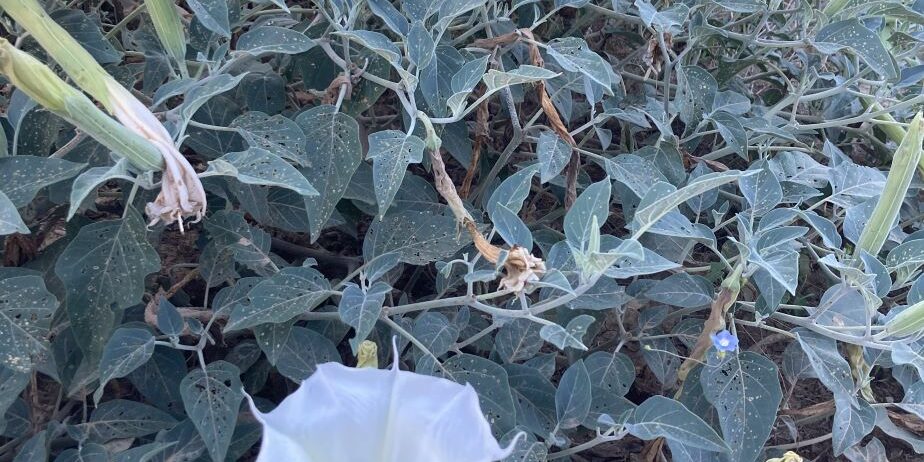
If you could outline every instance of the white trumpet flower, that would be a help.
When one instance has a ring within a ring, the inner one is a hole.
[[[316,372],[271,412],[262,414],[250,400],[251,409],[263,426],[263,440],[257,462],[494,462],[510,455],[519,437],[513,440],[507,448],[501,448],[481,411],[477,394],[470,385],[461,385],[445,379],[399,370],[396,363],[390,370],[347,367],[337,363],[326,363],[318,366]]]

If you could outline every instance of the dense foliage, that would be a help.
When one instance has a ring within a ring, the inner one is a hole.
[[[499,441],[527,432],[510,461],[619,460],[632,452],[647,460],[754,462],[782,456],[788,449],[817,460],[918,460],[924,452],[924,249],[921,184],[922,97],[924,3],[919,1],[643,0],[304,0],[187,0],[176,5],[165,0],[50,0],[41,7],[158,116],[198,174],[207,195],[207,213],[200,222],[160,223],[144,211],[161,189],[161,173],[145,169],[74,125],[82,122],[8,84],[4,90],[0,158],[0,401],[1,461],[252,461],[261,429],[243,400],[246,391],[261,409],[270,410],[323,362],[354,364],[363,339],[378,344],[378,362],[473,385]],[[5,39],[57,71],[71,71],[10,12],[32,0],[0,0]]]

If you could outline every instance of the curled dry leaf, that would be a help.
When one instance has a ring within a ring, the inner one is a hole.
[[[112,111],[117,120],[152,143],[164,158],[164,168],[161,191],[154,201],[146,205],[145,211],[151,225],[161,222],[168,224],[178,222],[181,232],[183,231],[183,218],[194,217],[193,223],[202,219],[206,209],[206,197],[205,192],[196,172],[190,164],[174,145],[172,138],[157,118],[125,88],[114,82],[107,82],[112,99]]]

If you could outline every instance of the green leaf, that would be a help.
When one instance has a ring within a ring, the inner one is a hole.
[[[546,183],[558,176],[567,164],[570,159],[572,154],[572,150],[570,145],[553,132],[549,131],[543,131],[540,135],[537,147],[537,153],[541,169],[540,179],[541,183]]]
[[[89,441],[99,443],[104,443],[117,439],[142,437],[165,429],[172,428],[176,423],[176,419],[170,415],[154,407],[135,401],[119,399],[107,401],[97,406],[87,422],[67,427],[70,436],[79,441]]]
[[[874,430],[876,418],[876,410],[864,400],[856,400],[856,406],[851,404],[850,400],[835,398],[836,407],[832,436],[834,455],[839,456],[849,448],[859,443]]]
[[[315,42],[302,33],[287,28],[275,26],[260,26],[251,29],[238,38],[236,44],[236,51],[243,52],[256,56],[268,53],[293,54],[303,53],[314,47]]]
[[[371,134],[368,139],[369,145],[368,158],[373,161],[373,181],[379,209],[378,215],[380,219],[384,216],[394,197],[403,181],[408,165],[412,163],[418,163],[422,161],[425,144],[423,140],[414,135],[395,130],[386,130]]]
[[[47,437],[48,430],[42,430],[31,437],[20,447],[18,452],[12,462],[47,462],[48,458]]]
[[[857,403],[854,393],[854,384],[849,363],[841,355],[838,350],[836,341],[814,332],[799,328],[794,331],[797,337],[798,341],[810,362],[815,373],[821,382],[834,394],[835,398],[848,400],[853,404]]]
[[[661,437],[680,442],[698,448],[719,452],[730,452],[728,445],[715,432],[711,427],[698,416],[690,411],[681,403],[672,399],[656,395],[645,400],[636,410],[626,427],[631,434],[644,440],[649,440]]]
[[[610,64],[602,57],[593,51],[584,40],[576,37],[565,37],[550,41],[547,48],[549,55],[555,59],[563,69],[572,72],[579,72],[603,87],[603,91],[608,95],[612,95],[611,87],[613,83],[611,79],[612,69]]]
[[[468,233],[458,233],[457,221],[453,216],[439,215],[427,211],[423,212],[408,210],[385,215],[381,220],[373,221],[363,241],[363,256],[366,261],[387,253],[397,253],[401,261],[409,264],[422,265],[448,257],[470,242]]]
[[[17,400],[22,392],[31,381],[31,374],[27,372],[18,371],[8,367],[0,366],[0,416],[6,416],[6,419],[0,419],[0,432],[6,436],[10,436],[7,430],[10,420],[7,412],[14,404]]]
[[[139,303],[144,292],[144,280],[147,275],[160,270],[160,259],[154,247],[147,241],[145,225],[136,210],[128,208],[124,219],[101,221],[82,227],[75,238],[70,242],[55,264],[55,273],[67,289],[67,310],[72,329],[88,359],[96,362],[123,309]]]
[[[558,76],[560,74],[539,67],[528,65],[521,65],[520,67],[506,72],[501,72],[491,68],[482,78],[486,86],[486,93],[493,93],[509,86],[537,82],[537,81],[550,79]]]
[[[387,295],[393,289],[387,284],[380,281],[374,283],[370,288],[364,289],[352,283],[348,284],[343,291],[338,309],[341,320],[355,329],[355,335],[349,341],[355,355],[357,353],[360,343],[366,339],[374,327],[380,315]]]
[[[86,164],[72,162],[61,159],[22,155],[24,156],[0,157],[0,189],[9,199],[18,208],[28,205],[42,188],[75,176],[84,168]]]
[[[344,36],[354,41],[367,48],[371,51],[383,57],[396,66],[400,66],[401,57],[402,55],[400,49],[386,36],[378,32],[367,30],[340,31],[336,34]]]
[[[498,205],[494,210],[494,217],[493,217],[495,229],[509,246],[518,245],[527,249],[533,249],[533,238],[531,233],[525,223],[512,211],[503,205]]]
[[[390,0],[369,0],[367,3],[372,13],[379,17],[391,30],[402,37],[408,35],[410,26],[406,17],[394,7]]]
[[[196,112],[212,98],[228,91],[236,87],[242,79],[248,75],[247,73],[242,73],[236,76],[222,73],[200,80],[198,84],[186,91],[183,104],[178,108],[184,120],[190,120]],[[205,0],[211,2],[225,4],[225,0]],[[199,0],[191,0],[196,3]]]
[[[252,147],[246,151],[229,153],[218,159],[209,162],[209,168],[204,174],[220,175],[233,177],[242,183],[256,185],[275,186],[291,190],[303,196],[311,196],[318,195],[318,191],[313,187],[302,173],[272,152],[260,148]]]
[[[305,198],[305,204],[311,228],[311,239],[315,242],[350,183],[350,179],[362,161],[362,153],[359,138],[359,127],[355,120],[348,115],[338,112],[334,106],[317,106],[303,113],[296,118],[296,122],[303,129],[307,140],[306,153],[307,167],[300,169],[304,176],[312,179],[313,185],[320,195]]]
[[[212,460],[223,461],[231,441],[243,394],[243,387],[239,377],[239,370],[234,366],[224,361],[215,361],[204,368],[194,368],[181,382],[180,391],[187,414],[194,424],[207,448]]]
[[[559,348],[563,350],[567,348],[573,348],[586,351],[587,349],[583,342],[583,338],[588,328],[595,320],[593,316],[582,314],[570,320],[565,328],[556,324],[545,324],[540,330],[540,337]]]
[[[257,284],[248,292],[249,304],[240,303],[234,306],[224,330],[226,332],[248,328],[267,322],[276,323],[285,322],[301,314],[309,312],[333,294],[329,282],[317,270],[307,267],[289,267]]]
[[[230,124],[230,128],[236,128],[240,134],[251,147],[264,149],[282,158],[297,163],[300,167],[309,165],[306,150],[307,137],[303,131],[296,122],[281,115],[272,116],[256,111],[250,111],[238,117]]]
[[[701,276],[680,272],[658,281],[645,293],[645,297],[658,302],[686,308],[694,308],[709,305],[713,300],[715,290],[712,283]]]
[[[411,330],[412,335],[416,338],[435,356],[440,356],[448,352],[459,336],[459,327],[441,313],[433,312],[425,312],[420,315],[414,320],[414,324]]]
[[[743,175],[739,172],[734,170],[730,171],[706,174],[689,183],[682,188],[663,195],[659,193],[656,197],[648,197],[652,194],[650,190],[636,211],[632,222],[633,238],[639,237],[665,215],[688,200],[705,192],[736,180]]]
[[[590,185],[582,192],[565,216],[564,223],[564,232],[569,244],[575,249],[582,252],[593,249],[588,248],[593,233],[599,234],[599,229],[608,219],[610,207],[611,184],[608,179]]]
[[[201,24],[207,29],[223,37],[231,38],[228,1],[224,0],[189,0],[187,3]]]
[[[478,393],[481,409],[495,430],[495,434],[505,432],[513,428],[515,424],[515,407],[506,371],[498,364],[490,360],[477,356],[463,353],[452,357],[443,363],[444,369],[450,379],[458,383],[471,385]]]
[[[153,354],[155,345],[155,337],[145,328],[119,328],[111,336],[103,351],[99,366],[100,372],[100,385],[94,395],[94,401],[100,402],[105,386],[110,380],[124,377],[148,361]]]
[[[777,367],[772,361],[756,353],[747,351],[734,356],[718,367],[704,367],[700,377],[700,382],[706,397],[714,406],[718,414],[725,441],[731,449],[731,460],[743,462],[756,460],[773,428],[778,408],[782,399],[782,391],[779,383]]]
[[[751,206],[754,215],[759,216],[763,215],[778,205],[783,200],[783,192],[779,181],[769,168],[766,160],[760,160],[751,164],[748,171],[756,173],[741,177],[739,184],[742,194]]]
[[[824,53],[831,54],[843,48],[847,47],[854,51],[863,61],[879,74],[889,80],[893,80],[899,76],[899,71],[895,60],[886,48],[877,34],[868,28],[856,18],[851,18],[825,26],[820,30],[815,38],[814,46]]]
[[[533,321],[522,318],[517,318],[503,324],[498,331],[494,340],[494,347],[502,360],[507,363],[523,361],[533,358],[539,351],[543,344],[539,332],[541,325]]]
[[[498,206],[503,205],[513,212],[518,213],[521,209],[530,191],[531,180],[539,170],[539,165],[534,165],[523,169],[507,177],[492,193],[489,198],[484,204],[484,208],[488,213],[493,222],[494,220],[495,210]]]
[[[26,234],[30,234],[30,230],[22,220],[16,207],[4,193],[0,190],[0,235],[6,235],[15,233]]]
[[[99,64],[109,64],[121,61],[123,54],[113,47],[111,43],[105,38],[96,22],[81,10],[63,9],[51,12],[50,17],[63,28],[89,52]]]
[[[148,361],[128,375],[128,379],[147,401],[154,404],[159,408],[174,413],[181,409],[181,397],[179,393],[179,384],[187,372],[186,362],[182,353],[175,349],[164,347],[155,348],[153,355]]]
[[[415,21],[411,26],[407,36],[407,52],[409,60],[419,68],[423,68],[427,66],[434,57],[436,46],[430,31],[427,29],[422,21]]]
[[[318,365],[328,362],[341,362],[340,356],[335,345],[325,336],[306,328],[293,326],[285,337],[285,342],[275,347],[274,352],[276,359],[275,365],[280,374],[297,383],[306,379],[314,373]]]
[[[748,133],[742,125],[738,117],[723,111],[720,111],[715,113],[710,117],[728,147],[734,149],[735,153],[744,158],[747,158],[748,146]]]
[[[251,110],[258,111],[269,114],[277,114],[283,111],[287,103],[286,94],[287,94],[286,81],[281,75],[274,72],[251,72],[242,79],[237,93],[242,96],[244,106]]]
[[[562,429],[570,429],[579,426],[585,418],[590,409],[591,403],[591,386],[590,377],[583,360],[578,360],[563,373],[555,397],[558,426]]]
[[[130,173],[129,169],[130,163],[127,158],[120,158],[115,165],[104,167],[93,167],[83,172],[73,181],[70,194],[70,203],[68,213],[68,221],[72,218],[81,207],[90,194],[95,191],[101,185],[112,180],[119,179],[131,182],[136,182],[136,177]]]
[[[159,302],[157,314],[157,326],[159,330],[170,337],[175,339],[179,337],[186,328],[186,324],[182,316],[174,305],[165,297],[161,297]]]
[[[262,275],[269,275],[276,272],[276,267],[270,255],[271,236],[258,228],[251,227],[246,221],[241,213],[227,210],[221,210],[207,218],[204,226],[211,238],[209,246],[215,245],[221,253],[230,248],[235,260]]]

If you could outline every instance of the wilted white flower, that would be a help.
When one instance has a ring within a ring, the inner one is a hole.
[[[154,202],[147,204],[145,211],[152,225],[162,221],[168,224],[177,221],[183,231],[183,218],[194,217],[194,221],[199,221],[205,213],[206,205],[206,195],[198,175],[190,164],[176,148],[170,135],[158,119],[152,114],[148,108],[118,83],[106,81],[109,95],[108,105],[116,119],[128,128],[149,141],[160,153],[164,160],[164,167],[161,190]]]
[[[470,385],[461,385],[448,380],[399,370],[396,365],[389,370],[347,367],[337,363],[326,363],[318,366],[316,372],[271,412],[263,414],[250,402],[252,411],[263,426],[263,439],[257,462],[493,462],[508,456],[516,445],[516,439],[505,449],[500,447],[480,409],[477,394]]]
[[[530,254],[528,250],[519,246],[513,246],[509,252],[507,258],[504,263],[506,274],[501,280],[500,287],[504,288],[517,292],[522,291],[527,283],[538,281],[541,276],[545,273],[546,269],[543,260]]]

